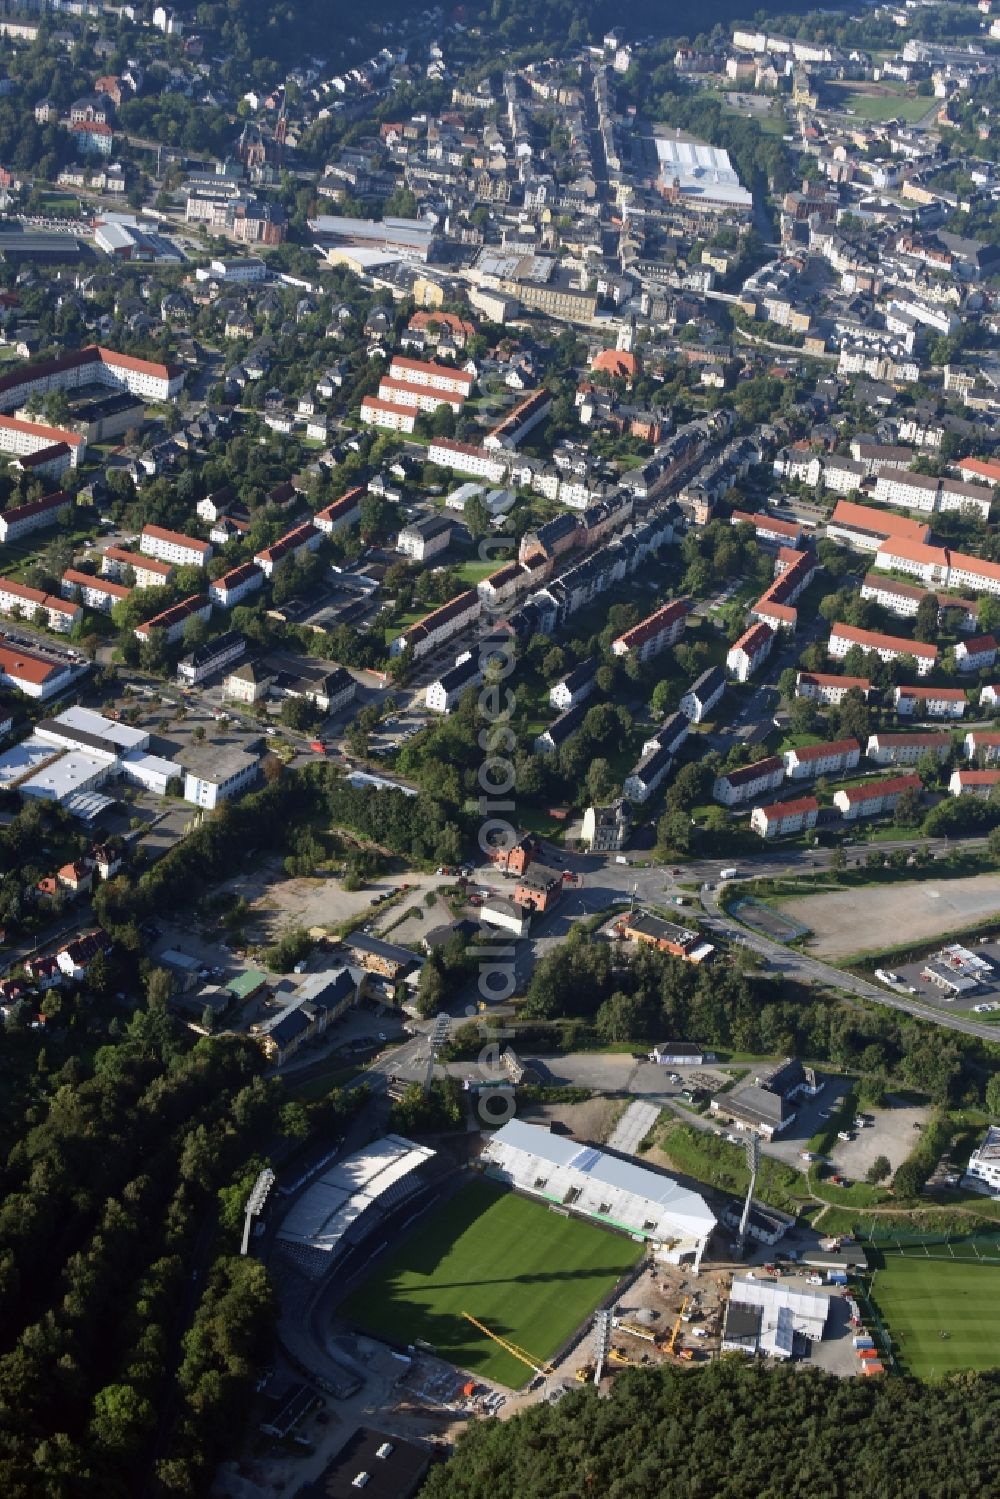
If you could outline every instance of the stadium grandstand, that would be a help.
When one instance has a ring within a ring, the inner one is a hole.
[[[362,1241],[373,1228],[404,1201],[425,1186],[436,1152],[392,1133],[326,1168],[291,1207],[276,1235],[287,1258],[312,1279],[320,1279],[342,1253]]]
[[[696,1271],[717,1220],[701,1196],[656,1171],[515,1119],[509,1121],[491,1137],[483,1152],[489,1175],[548,1203],[653,1242],[658,1257],[675,1265],[692,1258]]]

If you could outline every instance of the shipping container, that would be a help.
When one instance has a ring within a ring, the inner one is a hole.
[[[884,1366],[879,1362],[869,1362],[862,1365],[861,1371],[864,1376],[880,1375],[884,1374]]]

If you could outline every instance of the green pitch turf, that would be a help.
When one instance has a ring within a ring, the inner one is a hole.
[[[483,1180],[467,1186],[440,1208],[432,1208],[421,1225],[340,1308],[341,1314],[365,1328],[405,1344],[422,1338],[453,1364],[516,1389],[532,1377],[532,1370],[468,1323],[462,1316],[464,1310],[541,1362],[553,1355],[644,1252],[640,1244],[591,1224],[565,1217]]]
[[[903,1371],[931,1381],[959,1369],[988,1369],[1000,1364],[1000,1266],[886,1254],[884,1267],[876,1272],[872,1286],[872,1298],[893,1339],[893,1351]]]

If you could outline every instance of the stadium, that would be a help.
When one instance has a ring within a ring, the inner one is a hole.
[[[286,1258],[312,1282],[327,1281],[341,1299],[337,1315],[399,1349],[425,1348],[464,1370],[516,1389],[572,1344],[597,1307],[614,1299],[623,1281],[648,1254],[674,1264],[687,1261],[697,1267],[716,1220],[704,1201],[666,1176],[539,1127],[511,1120],[488,1139],[476,1172],[455,1174],[435,1152],[392,1134],[326,1169],[291,1207],[276,1236]]]

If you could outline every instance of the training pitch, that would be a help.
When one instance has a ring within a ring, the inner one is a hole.
[[[893,1339],[893,1354],[904,1372],[926,1380],[936,1380],[958,1369],[993,1369],[1000,1361],[1000,1266],[886,1254],[883,1268],[875,1273],[871,1296]]]
[[[432,1208],[423,1223],[340,1308],[342,1314],[365,1329],[403,1343],[425,1340],[444,1358],[462,1368],[515,1389],[532,1377],[532,1370],[466,1321],[462,1314],[466,1310],[499,1335],[518,1345],[540,1363],[552,1356],[643,1254],[643,1246],[626,1237],[557,1213],[483,1180],[467,1186],[440,1208]]]

